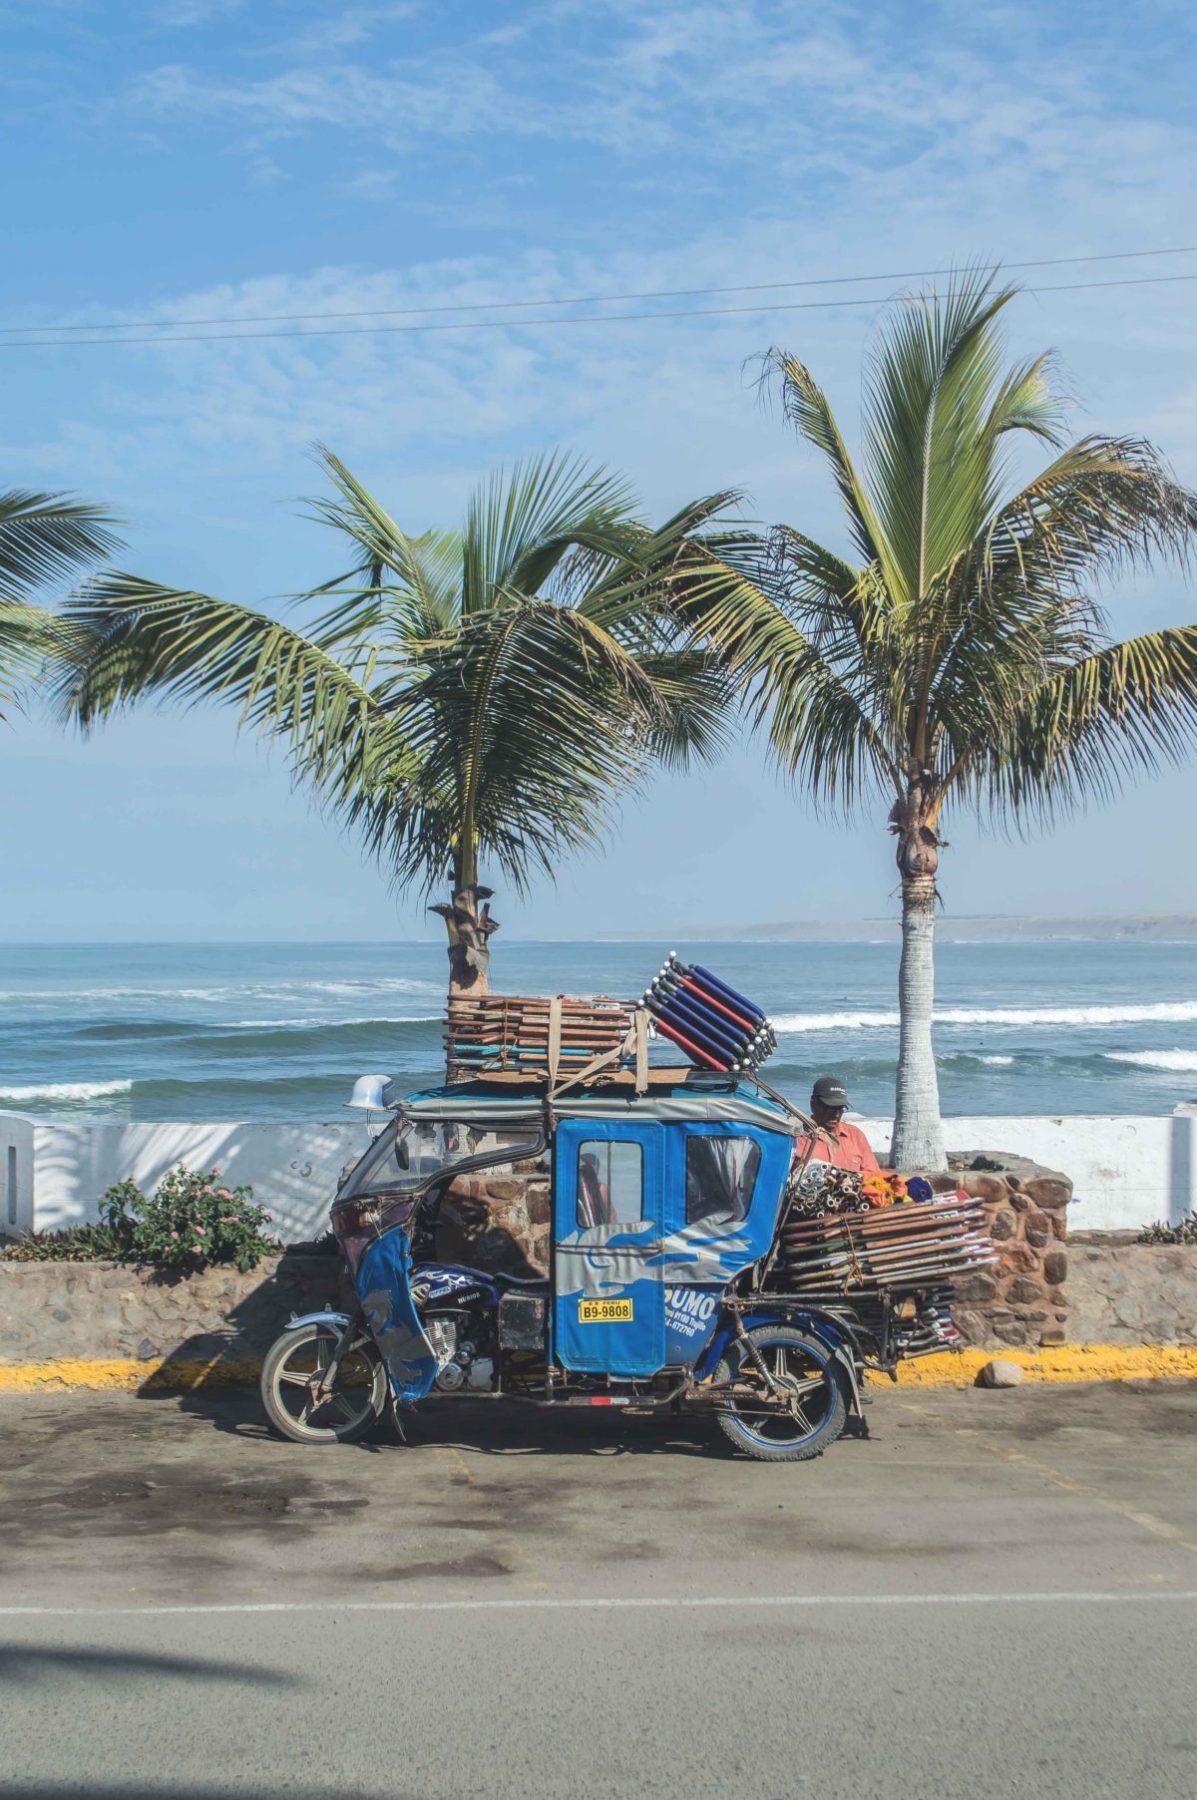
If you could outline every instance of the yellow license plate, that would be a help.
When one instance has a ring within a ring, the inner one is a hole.
[[[633,1321],[633,1302],[631,1298],[601,1300],[583,1298],[579,1302],[579,1323],[608,1323]]]

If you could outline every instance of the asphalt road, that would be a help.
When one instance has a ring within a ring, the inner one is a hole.
[[[1163,1385],[877,1394],[871,1442],[843,1441],[816,1464],[783,1469],[741,1461],[702,1424],[585,1413],[556,1418],[471,1404],[424,1415],[413,1441],[316,1452],[274,1442],[247,1398],[37,1397],[0,1404],[0,1791],[6,1796],[421,1796],[808,1795],[830,1800],[901,1796],[1182,1797],[1197,1793],[1192,1653],[1197,1623],[1197,1389]]]

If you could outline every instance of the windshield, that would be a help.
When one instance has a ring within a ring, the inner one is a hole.
[[[416,1194],[455,1169],[498,1161],[515,1162],[536,1154],[543,1146],[543,1136],[535,1121],[518,1121],[500,1128],[480,1126],[464,1121],[429,1122],[399,1118],[385,1129],[355,1166],[338,1198],[342,1200],[386,1194]]]

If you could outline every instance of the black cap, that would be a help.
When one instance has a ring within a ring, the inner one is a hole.
[[[812,1091],[812,1102],[817,1102],[828,1108],[848,1108],[848,1098],[845,1086],[840,1078],[826,1074],[815,1081]]]

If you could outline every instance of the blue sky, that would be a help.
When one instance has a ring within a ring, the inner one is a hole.
[[[817,467],[754,396],[751,358],[780,342],[813,366],[851,429],[871,326],[899,274],[987,256],[1013,261],[1185,246],[1194,240],[1194,14],[1181,4],[809,5],[790,0],[568,0],[324,5],[223,0],[0,5],[6,48],[0,79],[8,181],[0,317],[10,327],[354,312],[875,275],[874,283],[779,292],[769,310],[665,321],[110,347],[5,347],[0,401],[0,481],[82,491],[126,520],[126,567],[258,604],[331,574],[331,548],[295,505],[316,484],[308,447],[326,440],[411,529],[453,522],[472,482],[495,464],[558,443],[626,471],[651,514],[726,485],[744,490],[746,514],[839,539],[833,498]],[[393,902],[380,875],[290,788],[281,760],[235,738],[226,714],[131,716],[82,743],[37,715],[4,727],[0,937],[423,936],[420,904]],[[625,810],[607,854],[567,867],[558,888],[499,909],[508,930],[531,936],[874,913],[892,906],[890,844],[879,816],[849,827],[820,822],[773,781],[750,746],[691,780],[661,780]],[[942,881],[950,911],[1191,909],[1197,854],[1175,827],[1192,810],[1193,772],[1184,770],[1023,847],[953,822]],[[1197,282],[1024,294],[1010,318],[1011,349],[1057,348],[1078,403],[1078,429],[1138,430],[1156,439],[1182,478],[1197,483],[1197,381],[1191,320]],[[1122,633],[1194,616],[1194,589],[1166,573],[1110,594],[1112,619]],[[1020,272],[1027,286],[1197,271],[1193,255]],[[766,304],[748,294],[661,303],[657,310]],[[796,302],[849,296],[856,305],[800,310]]]

